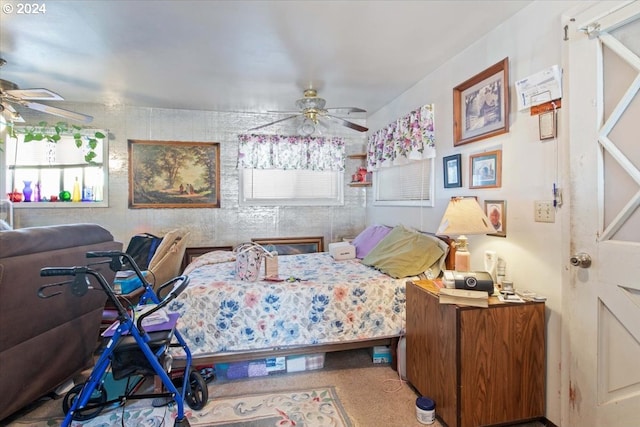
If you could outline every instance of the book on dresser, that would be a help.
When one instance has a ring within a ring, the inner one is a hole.
[[[439,291],[439,302],[442,304],[454,304],[478,307],[488,307],[488,296],[486,292],[482,291],[448,288],[441,288]]]

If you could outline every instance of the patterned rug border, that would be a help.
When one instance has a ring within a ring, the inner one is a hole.
[[[344,427],[355,427],[341,400],[335,385],[317,386],[234,394],[217,397],[210,397],[206,407],[199,411],[194,411],[185,404],[185,411],[192,426],[198,426],[235,425],[240,426],[242,422],[259,421],[260,417],[251,420],[246,418],[226,419],[221,421],[208,419],[212,416],[219,416],[221,409],[229,410],[252,411],[258,407],[244,408],[242,398],[246,402],[263,397],[262,404],[283,395],[295,396],[303,393],[316,394],[311,400],[316,404],[321,403],[323,393],[327,393],[330,398],[328,402],[335,410],[332,414],[341,422]],[[155,408],[151,406],[151,398],[137,401],[129,401],[123,411],[123,407],[109,408],[95,418],[83,422],[73,421],[71,427],[101,427],[107,425],[120,425],[123,417],[125,427],[142,424],[153,426],[168,426],[173,425],[177,408],[174,403],[167,407]],[[27,416],[8,425],[13,426],[21,426],[40,427],[59,426],[63,418],[58,416],[48,417],[32,417]],[[275,411],[272,416],[282,417],[284,423],[277,424],[283,426],[294,425],[294,423],[286,424],[289,419],[286,412],[274,407]],[[227,402],[235,402],[236,409]],[[337,424],[326,424],[334,426]]]
[[[328,385],[320,386],[297,388],[287,388],[279,390],[273,390],[261,392],[245,393],[236,394],[215,398],[210,398],[210,401],[203,410],[195,412],[190,420],[191,426],[205,426],[226,425],[230,421],[225,421],[215,424],[205,420],[201,421],[196,420],[197,415],[207,411],[207,407],[209,410],[215,410],[215,407],[210,409],[210,405],[227,400],[234,400],[255,398],[273,396],[287,394],[291,395],[303,393],[316,393],[321,394],[325,391],[329,393],[332,405],[335,407],[340,421],[343,423],[344,427],[354,427],[351,419],[341,401],[335,386]],[[289,424],[283,423],[277,425],[287,426]]]

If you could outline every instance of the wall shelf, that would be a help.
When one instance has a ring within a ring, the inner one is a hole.
[[[366,161],[367,155],[366,153],[355,153],[353,154],[347,155],[348,160],[349,159],[358,160],[364,165],[364,161]],[[372,186],[372,183],[368,181],[363,182],[361,181],[353,181],[348,184],[351,187],[368,187]]]

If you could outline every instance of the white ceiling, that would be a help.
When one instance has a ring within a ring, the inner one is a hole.
[[[371,114],[401,94],[437,67],[527,5],[530,1],[250,1],[49,1],[27,2],[46,5],[46,13],[17,14],[18,1],[3,1],[0,16],[0,56],[8,62],[0,71],[0,78],[16,83],[20,88],[47,88],[62,95],[67,101],[182,109],[265,112],[269,110],[293,110],[304,88],[313,87],[327,100],[327,107],[361,107]],[[14,8],[7,14],[7,4]]]

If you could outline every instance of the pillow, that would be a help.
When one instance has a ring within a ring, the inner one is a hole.
[[[449,245],[443,240],[432,233],[428,232],[421,231],[413,228],[407,227],[410,230],[421,234],[431,239],[436,242],[443,252],[442,256],[424,272],[425,276],[430,277],[437,278],[445,268],[446,258],[450,250]]]
[[[392,229],[367,255],[361,262],[366,265],[371,266],[395,278],[401,278],[418,275],[428,270],[444,253],[438,243],[434,241],[432,237],[406,229],[401,224]]]
[[[425,275],[429,276],[428,272],[430,269],[431,277],[435,278],[439,277],[440,273],[445,269],[445,261],[450,249],[449,245],[444,241],[436,236],[426,233],[421,233],[425,236],[431,239],[436,242],[443,252],[443,255],[438,259],[425,271]]]
[[[357,236],[353,240],[351,243],[356,247],[356,258],[362,259],[393,229],[383,225],[371,225],[364,230]]]

